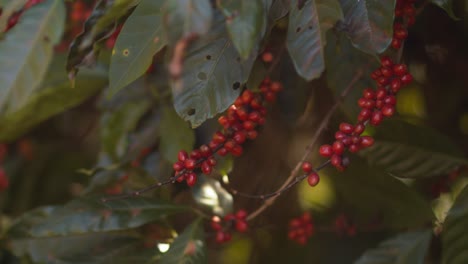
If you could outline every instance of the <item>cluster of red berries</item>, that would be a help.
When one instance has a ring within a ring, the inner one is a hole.
[[[381,67],[371,73],[371,78],[375,80],[377,84],[377,89],[369,88],[364,89],[362,97],[358,100],[358,104],[361,110],[358,116],[358,122],[355,126],[348,123],[340,123],[339,130],[335,134],[335,142],[331,145],[325,144],[320,147],[319,152],[323,157],[330,158],[330,163],[339,170],[344,170],[348,164],[342,154],[347,150],[353,154],[364,148],[371,147],[374,143],[373,137],[367,136],[361,136],[365,129],[367,123],[373,126],[378,126],[386,117],[390,117],[395,114],[396,95],[399,90],[413,81],[413,76],[409,73],[406,64],[396,64],[386,55],[381,58]]]
[[[245,90],[236,100],[232,106],[228,108],[226,115],[221,116],[218,120],[219,124],[223,127],[223,130],[215,132],[210,142],[206,145],[202,145],[197,149],[193,150],[190,154],[183,150],[178,153],[178,161],[173,164],[173,168],[175,172],[175,177],[178,182],[186,181],[187,185],[191,186],[195,185],[197,179],[197,175],[193,170],[200,169],[203,174],[209,175],[217,162],[214,154],[221,156],[225,156],[229,154],[237,157],[243,154],[243,145],[247,139],[254,140],[258,134],[256,128],[260,125],[264,124],[267,111],[264,105],[264,101],[273,102],[276,98],[276,93],[282,90],[282,85],[278,82],[273,82],[267,78],[261,82],[260,88],[261,94],[255,93],[249,90]]]
[[[217,216],[212,217],[211,223],[211,227],[216,233],[215,241],[220,244],[231,240],[232,236],[229,230],[234,226],[235,230],[241,233],[245,233],[248,229],[248,224],[246,219],[247,217],[247,212],[241,209],[234,214],[228,214],[222,219]]]
[[[341,236],[345,235],[350,236],[355,236],[357,231],[356,229],[356,225],[344,214],[340,214],[335,220],[334,224],[334,228],[336,233]]]
[[[312,218],[308,212],[305,212],[299,217],[290,220],[289,225],[288,237],[289,239],[294,241],[301,245],[305,245],[307,242],[308,238],[310,238],[314,233],[314,226],[312,222]]]
[[[5,171],[4,170],[1,164],[2,164],[4,159],[6,156],[8,152],[8,148],[6,144],[0,143],[0,192],[3,191],[8,188],[9,184],[9,181]]]
[[[391,44],[392,48],[396,49],[400,49],[403,41],[407,38],[408,34],[407,28],[405,24],[409,26],[413,25],[415,23],[415,19],[416,11],[414,6],[415,0],[397,0],[395,11],[395,18],[398,20],[402,20],[394,23],[394,33],[393,38]]]
[[[92,10],[91,9],[87,4],[82,1],[76,1],[71,4],[69,14],[71,21],[75,23],[83,23],[90,15]]]
[[[311,163],[309,162],[305,162],[302,164],[302,168],[303,172],[307,174],[307,178],[308,184],[312,187],[316,186],[319,183],[320,179],[320,178],[317,172],[313,170],[313,167]]]

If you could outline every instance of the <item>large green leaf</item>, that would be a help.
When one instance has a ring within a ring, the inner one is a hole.
[[[357,102],[362,95],[362,90],[368,87],[373,87],[374,82],[370,77],[370,73],[375,69],[379,67],[379,63],[377,59],[359,50],[352,46],[350,40],[346,38],[343,34],[336,35],[329,31],[327,45],[325,49],[325,56],[327,68],[326,76],[328,85],[336,96],[338,96],[353,83],[352,89],[345,98],[342,107],[345,113],[351,118],[356,118],[360,111]],[[355,79],[360,71],[362,74],[356,82]]]
[[[262,35],[261,33],[267,21],[267,17],[264,12],[267,10],[265,10],[263,1],[259,0],[229,0],[225,1],[219,1],[221,9],[227,20],[226,24],[229,34],[234,45],[243,59],[248,58],[253,48],[258,45]]]
[[[47,71],[48,66],[52,59],[53,55],[53,46],[58,43],[62,35],[64,29],[65,15],[65,7],[62,0],[49,0],[36,5],[25,11],[19,21],[4,37],[0,42],[0,112],[7,113],[11,113],[23,107],[27,102],[31,94],[39,88],[41,82]]]
[[[11,242],[11,246],[14,253],[19,256],[29,256],[34,263],[53,263],[68,264],[85,263],[89,264],[96,263],[115,263],[123,258],[136,254],[130,251],[132,249],[136,252],[139,238],[136,234],[122,233],[87,233],[87,234],[76,236],[49,236],[37,238],[30,237],[14,239]],[[149,261],[152,256],[147,256]],[[119,255],[124,253],[124,256]]]
[[[193,35],[203,35],[209,31],[212,20],[213,12],[209,0],[165,0],[164,15],[163,17],[164,21],[165,29],[168,39],[171,44],[174,44],[181,39],[189,37]]]
[[[144,114],[150,109],[152,102],[145,89],[145,83],[143,79],[139,79],[127,87],[109,101],[104,102],[103,108],[106,110],[101,119],[101,137],[103,149],[109,156],[111,159],[117,162],[126,155],[129,141],[128,134],[133,131]]]
[[[335,25],[337,21],[343,18],[343,14],[340,6],[338,0],[307,0],[301,8],[298,0],[291,1],[287,41],[287,47],[297,72],[302,77],[307,80],[315,79],[321,75],[325,68],[324,48],[326,44],[326,32]]]
[[[372,217],[380,216],[384,226],[396,228],[401,228],[416,227],[425,224],[431,223],[434,219],[431,205],[416,192],[400,181],[375,167],[369,165],[363,160],[357,156],[352,156],[350,166],[343,172],[336,172],[331,176],[337,189],[338,196],[342,198],[344,203],[352,207],[355,214],[361,217],[363,221],[367,221]]]
[[[153,198],[139,197],[134,197],[103,202],[99,199],[94,197],[84,197],[72,201],[62,207],[56,207],[55,209],[47,211],[48,215],[41,220],[29,225],[29,229],[24,231],[20,237],[35,237],[66,236],[94,232],[104,232],[109,231],[124,230],[137,227],[152,221],[165,218],[169,215],[187,210],[187,208]],[[24,219],[16,224],[20,227],[28,219]],[[13,226],[12,230],[18,227]]]
[[[109,0],[111,1],[100,0],[95,6],[89,18],[86,21],[82,33],[75,38],[70,47],[66,68],[69,73],[70,71],[70,77],[74,78],[80,66],[88,66],[93,64],[99,49],[97,42],[109,36],[116,28],[117,21],[126,15],[132,7],[138,4],[140,0]]]
[[[187,122],[183,121],[177,114],[174,110],[172,106],[168,106],[164,105],[162,108],[162,115],[159,133],[161,137],[159,149],[161,153],[165,159],[171,162],[177,162],[177,155],[180,150],[184,150],[188,151],[192,149],[195,141],[195,137],[194,132],[190,127]]]
[[[450,140],[441,134],[429,127],[413,125],[400,120],[389,120],[381,125],[374,136],[375,140],[375,144],[370,148],[365,150],[363,154],[372,164],[377,165],[387,172],[397,177],[412,178],[417,178],[428,177],[442,174],[450,171],[463,164],[468,164],[468,162],[464,157],[463,152]]]
[[[453,0],[430,0],[428,1],[440,7],[446,11],[448,15],[454,19],[458,19],[458,17],[454,14],[453,7]]]
[[[381,53],[390,45],[393,34],[394,11],[396,0],[388,0],[384,1],[380,0],[362,0],[358,1],[354,0],[339,0],[341,4],[344,14],[344,20],[342,24],[346,33],[356,47],[370,54]]]
[[[224,21],[218,15],[218,19],[213,23],[213,28],[203,37],[193,42],[187,51],[183,66],[183,71],[180,82],[172,85],[175,109],[180,116],[185,120],[190,121],[193,127],[198,126],[206,120],[225,110],[232,104],[239,94],[241,89],[242,84],[246,82],[253,64],[256,54],[247,60],[241,61],[240,56],[226,33]]]
[[[377,264],[375,263],[384,264],[423,264],[430,244],[432,234],[431,230],[426,230],[424,231],[417,231],[400,234],[396,236],[386,240],[379,244],[377,248],[366,251],[354,264]]]
[[[153,55],[163,48],[167,44],[166,36],[163,32],[162,17],[162,8],[165,1],[142,0],[126,21],[121,30],[118,37],[112,53],[109,75],[110,88],[109,91],[111,96],[127,85],[129,84],[145,73],[145,72],[151,64],[153,59]]]
[[[206,263],[206,247],[204,239],[203,228],[201,224],[201,219],[198,219],[185,229],[183,233],[178,236],[171,245],[169,250],[167,253],[163,254],[160,263],[164,264],[187,263]]]
[[[443,225],[442,238],[442,258],[444,264],[460,264],[465,263],[468,258],[468,249],[466,245],[468,244],[468,187],[465,187],[456,199],[453,206],[448,213]]]
[[[48,73],[44,79],[39,89],[33,92],[28,98],[24,105],[15,111],[0,117],[0,141],[11,141],[23,135],[30,129],[36,125],[54,115],[79,104],[93,95],[105,86],[107,82],[107,71],[99,67],[92,70],[85,69],[80,76],[76,79],[75,88],[71,88],[71,85],[63,68],[64,59],[56,58],[49,67]]]

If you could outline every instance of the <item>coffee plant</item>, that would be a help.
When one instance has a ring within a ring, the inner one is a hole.
[[[33,0],[0,0],[0,263],[401,263],[468,263],[468,51],[468,0]]]

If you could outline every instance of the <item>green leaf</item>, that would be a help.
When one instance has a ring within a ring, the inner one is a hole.
[[[162,255],[160,262],[164,264],[183,263],[206,263],[206,248],[203,231],[201,223],[202,223],[201,219],[198,219],[185,229],[183,233],[178,236],[171,245],[169,251]]]
[[[252,50],[259,42],[262,37],[262,30],[267,21],[266,20],[267,17],[264,13],[265,10],[263,1],[257,0],[230,0],[226,1],[218,2],[223,13],[226,18],[226,24],[228,32],[232,40],[234,45],[241,56],[241,58],[246,59],[248,58]]]
[[[174,110],[172,106],[163,105],[162,108],[162,115],[159,133],[161,137],[159,149],[164,158],[172,163],[177,162],[177,155],[180,150],[186,150],[188,151],[192,149],[195,141],[195,137],[194,132],[190,127],[187,122],[183,121],[177,114]]]
[[[325,56],[327,68],[326,76],[328,85],[337,97],[348,87],[360,72],[362,72],[362,76],[354,83],[353,88],[345,98],[343,103],[341,106],[346,114],[351,118],[356,118],[360,111],[360,109],[357,103],[358,99],[362,97],[362,90],[368,87],[373,87],[375,82],[369,77],[372,70],[380,67],[379,62],[376,58],[361,51],[352,46],[350,40],[344,36],[344,34],[335,35],[330,32],[329,31],[327,45],[325,49]]]
[[[389,173],[396,177],[411,178],[420,178],[438,175],[448,172],[463,164],[468,164],[468,162],[464,157],[463,152],[448,138],[429,127],[413,125],[399,120],[389,120],[381,125],[374,136],[375,142],[371,148],[364,150],[362,155],[366,157],[370,163],[379,166]]]
[[[76,236],[52,236],[37,238],[20,238],[11,240],[11,246],[14,253],[19,256],[29,256],[34,263],[53,263],[68,264],[85,263],[89,264],[94,263],[115,263],[115,258],[120,259],[118,253],[131,247],[138,243],[139,238],[136,234],[120,233],[87,233],[87,234]],[[126,252],[127,256],[130,254]]]
[[[233,211],[233,198],[231,194],[225,189],[221,185],[219,181],[202,174],[198,175],[198,180],[197,185],[192,188],[193,197],[197,204],[204,206],[210,210],[214,214],[223,216]]]
[[[344,14],[344,20],[342,24],[346,33],[351,40],[354,46],[369,54],[382,53],[390,45],[393,35],[393,31],[394,11],[396,0],[389,0],[385,1],[377,0],[363,0],[359,1],[353,0],[339,0],[341,4]]]
[[[438,6],[446,11],[449,16],[453,19],[459,20],[459,18],[454,14],[453,7],[453,0],[430,0],[428,1]]]
[[[25,11],[19,21],[4,37],[0,42],[0,112],[7,113],[11,113],[19,109],[24,106],[33,92],[38,89],[41,81],[45,75],[53,56],[53,46],[58,43],[62,35],[64,29],[65,15],[65,7],[62,0],[49,0],[36,5]]]
[[[165,46],[167,42],[165,34],[163,34],[162,17],[161,9],[165,1],[142,0],[126,21],[119,34],[112,52],[109,75],[110,88],[108,96],[112,96],[126,86],[144,74],[152,62],[153,56]]]
[[[417,231],[400,234],[384,241],[375,249],[367,250],[354,264],[373,264],[377,263],[382,264],[421,264],[425,263],[425,259],[430,243],[432,234],[431,230],[427,230],[423,231]]]
[[[275,0],[271,1],[269,2],[272,2],[270,7],[268,11],[268,17],[269,21],[274,23],[287,15],[290,7],[289,0]],[[269,0],[266,0],[267,3]]]
[[[0,17],[0,36],[5,33],[3,32],[5,31],[8,21],[8,20],[12,14],[22,8],[27,1],[28,0],[0,0],[0,8],[2,11]]]
[[[48,70],[50,77],[45,77],[39,89],[33,92],[27,99],[23,106],[19,108],[15,111],[0,117],[0,140],[2,142],[15,140],[23,135],[29,130],[41,122],[53,116],[79,104],[95,94],[105,86],[107,82],[106,74],[108,72],[98,67],[92,70],[85,69],[82,73],[76,80],[75,87],[72,88],[62,64],[65,61],[60,58],[56,58],[51,64]]]
[[[210,2],[209,0],[165,0],[163,23],[165,26],[165,32],[167,35],[170,43],[174,44],[181,39],[189,37],[193,35],[204,35],[209,31],[212,20],[213,13]]]
[[[117,21],[126,15],[140,0],[114,0],[108,1],[100,0],[95,6],[90,16],[86,21],[82,32],[75,38],[70,47],[66,67],[72,79],[78,71],[78,67],[83,66],[88,66],[93,64],[99,50],[97,43],[109,36],[116,28]]]
[[[302,77],[307,80],[311,80],[320,76],[325,69],[324,48],[326,44],[326,34],[328,30],[334,26],[337,21],[343,18],[343,15],[338,0],[307,0],[302,7],[299,7],[299,0],[293,0],[291,3],[287,39],[287,47],[297,72]]]
[[[183,71],[180,82],[176,82],[172,86],[174,101],[174,105],[177,112],[184,120],[190,121],[192,127],[197,127],[206,120],[227,109],[235,100],[238,96],[241,90],[242,84],[246,82],[253,64],[256,54],[247,60],[241,61],[238,53],[227,35],[224,22],[219,17],[213,24],[213,28],[206,35],[192,43],[186,53],[183,67]]]
[[[459,264],[466,263],[466,259],[468,258],[468,249],[466,246],[468,243],[468,188],[466,186],[456,199],[453,206],[446,216],[445,223],[443,224],[442,239],[442,259],[444,264]]]
[[[369,165],[363,160],[357,156],[352,156],[350,166],[343,172],[337,172],[331,175],[338,192],[338,196],[342,197],[344,202],[353,208],[353,214],[361,216],[365,222],[370,218],[378,215],[382,217],[383,225],[394,228],[403,228],[414,227],[429,223],[435,219],[430,204],[416,192],[400,181],[375,167]]]
[[[84,197],[72,201],[62,207],[56,207],[54,210],[48,211],[48,215],[40,221],[36,221],[33,225],[29,225],[30,228],[17,237],[37,237],[66,236],[94,232],[102,232],[122,230],[138,227],[149,222],[164,218],[169,215],[185,211],[187,208],[153,198],[139,197],[134,197],[103,202],[99,199],[94,197]],[[27,220],[23,220],[14,225],[11,229],[21,228],[22,223]]]
[[[144,80],[140,79],[133,83],[124,90],[122,90],[120,94],[107,103],[108,105],[107,110],[101,119],[101,135],[103,150],[115,161],[119,161],[127,152],[129,138],[128,137],[129,132],[134,131],[141,117],[151,108],[151,98],[145,93],[144,86],[145,88]]]

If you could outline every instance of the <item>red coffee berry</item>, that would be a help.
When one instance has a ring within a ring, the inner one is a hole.
[[[201,145],[199,149],[202,156],[204,157],[208,157],[212,155],[212,152],[209,146],[205,145]]]
[[[273,92],[278,92],[282,90],[283,88],[282,84],[279,82],[272,82],[270,88]]]
[[[374,111],[374,112],[371,117],[370,122],[371,125],[376,126],[380,124],[383,120],[383,115],[381,111]]]
[[[359,135],[363,133],[365,129],[365,125],[363,123],[359,123],[355,126],[354,133],[354,134]]]
[[[173,166],[174,171],[177,171],[175,172],[183,170],[185,167],[183,162],[179,161],[173,164]]]
[[[264,52],[262,55],[262,59],[265,63],[269,63],[273,61],[274,57],[273,59],[273,56],[271,52]]]
[[[400,79],[393,79],[391,82],[390,87],[393,92],[396,93],[401,89],[401,83]]]
[[[393,38],[391,44],[392,48],[396,49],[400,49],[401,47],[401,40],[397,39],[398,38]]]
[[[248,212],[242,209],[240,210],[238,210],[235,215],[235,217],[239,220],[245,220],[248,214],[246,213]]]
[[[306,161],[307,162],[303,162],[302,166],[302,170],[306,173],[310,173],[312,171],[313,167],[311,163]]]
[[[219,155],[222,156],[226,156],[228,152],[229,151],[225,148],[223,147],[221,148],[217,151],[218,156]]]
[[[246,133],[243,131],[238,131],[237,133],[236,131],[233,137],[234,141],[238,144],[241,144],[245,142],[246,138]]]
[[[395,107],[392,105],[387,104],[382,107],[382,114],[387,117],[391,117],[394,113],[395,111]]]
[[[391,77],[393,76],[393,72],[392,69],[386,67],[382,67],[384,68],[381,68],[382,75],[385,77]]]
[[[335,134],[335,139],[337,140],[341,140],[347,137],[347,136],[344,132],[340,131],[336,131]]]
[[[351,153],[355,153],[359,151],[360,150],[358,145],[357,144],[353,144],[351,145],[350,145],[348,149]]]
[[[254,130],[255,126],[256,126],[254,122],[248,120],[248,121],[243,122],[243,128],[246,130],[251,131],[249,130]]]
[[[190,158],[196,160],[200,159],[202,156],[202,155],[201,151],[200,151],[196,149],[194,150],[190,153]]]
[[[387,56],[382,56],[381,59],[381,65],[384,67],[392,67],[393,65],[393,63],[391,59]]]
[[[243,150],[242,146],[239,145],[235,145],[233,149],[231,150],[231,154],[236,157],[238,157],[242,155],[243,151]]]
[[[237,220],[235,224],[235,227],[238,232],[243,233],[247,231],[248,229],[248,225],[246,221],[244,220]]]
[[[193,187],[196,184],[197,178],[196,174],[192,172],[191,172],[187,174],[186,178],[186,182],[189,187]]]
[[[324,157],[331,157],[333,154],[333,150],[332,146],[331,146],[327,144],[323,145],[322,145],[319,150],[319,154]]]
[[[207,175],[211,174],[212,170],[212,166],[206,161],[202,163],[201,168],[202,172],[206,175]]]
[[[403,75],[401,78],[402,85],[403,84],[405,85],[411,83],[413,81],[413,77],[412,75],[408,73],[408,74]]]
[[[247,137],[252,140],[256,138],[258,136],[258,132],[256,130],[252,130],[247,132]]]
[[[178,152],[178,160],[184,162],[189,157],[187,152],[183,150],[182,150]]]
[[[249,90],[245,90],[242,94],[241,96],[242,100],[245,104],[249,104],[252,100],[254,97],[254,93]]]
[[[309,174],[307,178],[308,184],[312,187],[316,186],[319,182],[320,180],[319,176],[316,172],[312,172],[314,173]]]
[[[358,121],[362,122],[366,121],[370,118],[372,114],[372,110],[368,109],[362,109],[359,114],[358,117]]]
[[[402,76],[407,73],[407,66],[404,64],[397,64],[393,66],[393,70],[396,75],[401,76]]]
[[[215,238],[217,243],[220,244],[226,242],[226,236],[224,232],[222,231],[218,231],[216,234],[216,238]]]
[[[265,100],[268,102],[272,102],[276,100],[276,94],[273,92],[269,92],[271,91],[265,93]]]
[[[207,161],[208,164],[213,167],[213,165],[214,167],[217,163],[216,159],[212,156],[208,158]]]
[[[248,119],[253,122],[258,122],[261,118],[261,116],[259,112],[255,111],[254,111],[249,114],[249,118]]]
[[[344,146],[343,142],[339,141],[335,141],[332,146],[333,152],[336,154],[340,155],[344,152],[345,148],[345,144]]]
[[[195,168],[196,164],[196,160],[189,158],[191,159],[186,159],[184,162],[185,168],[189,170],[193,170]]]
[[[381,100],[384,99],[387,94],[387,90],[384,88],[378,88],[376,91],[376,98],[377,100]]]
[[[375,97],[375,91],[371,88],[365,88],[367,89],[363,90],[363,97],[366,99],[374,99]]]
[[[224,148],[229,151],[230,151],[237,145],[235,141],[230,139],[229,140],[228,139],[224,145]]]
[[[351,124],[347,123],[344,123],[344,122],[339,125],[339,130],[343,132],[343,133],[350,134],[353,132],[354,128]]]
[[[229,127],[229,121],[227,117],[226,116],[222,116],[218,118],[218,123],[222,126],[226,128],[227,127]]]
[[[402,40],[407,38],[408,34],[407,30],[403,28],[399,28],[394,31],[394,36],[399,39]]]
[[[330,159],[331,164],[336,167],[341,167],[342,165],[342,160],[341,156],[337,154],[333,154]]]
[[[382,85],[387,85],[389,83],[389,79],[386,77],[379,77],[377,80],[377,82],[378,84],[384,86]]]
[[[219,143],[224,143],[226,140],[226,138],[221,132],[217,131],[213,136],[213,141],[216,143],[221,144]]]
[[[368,136],[362,136],[361,139],[361,143],[359,144],[363,147],[369,147],[373,145],[374,143],[374,139],[372,137]]]
[[[384,102],[385,104],[390,105],[396,105],[396,100],[395,96],[391,95],[387,95],[389,96],[385,97]]]

